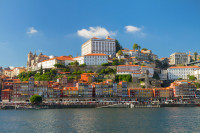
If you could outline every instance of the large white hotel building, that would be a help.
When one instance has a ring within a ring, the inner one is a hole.
[[[89,40],[83,44],[82,43],[82,47],[81,52],[82,56],[89,54],[98,53],[105,53],[103,54],[114,56],[116,53],[116,46],[115,39],[113,39],[108,36],[107,35],[106,39],[102,39],[94,37]]]
[[[188,75],[193,75],[197,77],[196,75],[198,75],[198,71],[197,71],[198,69],[199,71],[200,67],[196,66],[173,66],[175,67],[170,67],[167,69],[168,73],[168,80],[176,80],[180,78],[184,79],[188,79]],[[196,71],[196,74],[195,72]]]

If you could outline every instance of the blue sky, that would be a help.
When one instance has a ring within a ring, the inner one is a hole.
[[[76,56],[81,54],[81,44],[88,40],[89,37],[95,35],[104,38],[105,34],[110,34],[112,38],[116,38],[124,48],[132,48],[133,43],[137,43],[143,48],[147,48],[151,50],[160,57],[167,57],[174,52],[188,52],[188,51],[200,53],[200,0],[126,0],[122,1],[110,0],[42,0],[0,0],[0,66],[6,67],[9,66],[26,66],[27,56],[29,51],[43,52],[46,55],[53,55],[57,56],[66,55],[71,55]]]

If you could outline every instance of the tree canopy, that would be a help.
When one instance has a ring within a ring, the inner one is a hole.
[[[117,53],[119,54],[117,55],[121,55],[119,56],[123,55],[122,49],[121,51],[120,49]]]
[[[194,52],[194,57],[196,62],[197,61],[197,57],[198,53],[196,52]]]
[[[188,75],[188,79],[193,81],[197,79],[194,75]]]
[[[115,40],[116,44],[116,52],[118,52],[118,51],[123,49],[123,48],[120,44],[118,40]]]
[[[65,68],[65,65],[60,63],[56,63],[58,64],[54,64],[54,67],[59,68]]]
[[[33,104],[37,104],[35,105],[42,103],[42,97],[39,95],[34,95],[30,98],[30,102]]]
[[[125,74],[123,75],[116,75],[115,80],[116,82],[123,81],[132,82],[132,76],[128,74],[127,75]]]

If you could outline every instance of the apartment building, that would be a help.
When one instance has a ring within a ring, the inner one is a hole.
[[[169,64],[172,65],[186,64],[190,62],[190,58],[192,57],[188,56],[189,55],[185,53],[181,53],[177,52],[178,53],[174,53],[170,55],[170,60]]]

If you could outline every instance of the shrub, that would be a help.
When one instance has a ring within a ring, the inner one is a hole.
[[[33,95],[30,99],[31,103],[34,104],[40,104],[42,101],[42,97],[38,95]]]

